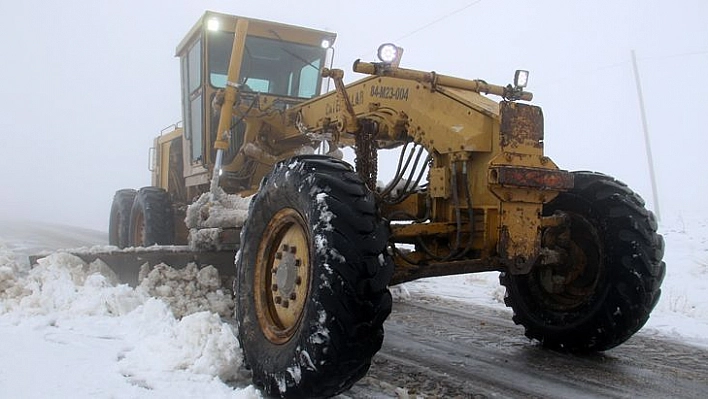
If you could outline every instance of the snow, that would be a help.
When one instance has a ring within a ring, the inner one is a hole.
[[[220,187],[215,195],[210,192],[202,194],[197,201],[188,206],[185,221],[189,228],[205,227],[210,228],[242,226],[247,218],[249,205],[252,197],[241,197],[240,195],[226,194]]]
[[[242,357],[233,326],[223,321],[221,315],[231,315],[233,306],[229,293],[222,291],[216,269],[209,267],[199,270],[193,266],[177,271],[164,265],[154,268],[137,289],[116,283],[115,275],[101,262],[86,263],[76,256],[58,252],[40,260],[37,266],[30,268],[21,244],[0,235],[0,339],[4,343],[0,347],[0,383],[3,397],[123,397],[140,398],[175,397],[262,398],[260,392],[250,385],[250,379],[242,367]]]
[[[694,216],[691,217],[678,216],[668,222],[668,227],[662,230],[667,249],[664,258],[667,265],[667,272],[662,288],[662,297],[647,325],[648,332],[654,332],[666,335],[680,337],[684,340],[708,348],[708,217],[703,218]]]
[[[185,219],[186,225],[189,229],[189,245],[192,250],[200,250],[204,251],[221,249],[220,241],[220,234],[224,228],[242,227],[246,220],[252,196],[246,197],[233,194],[226,194],[221,188],[217,188],[216,193],[207,192],[202,194],[196,201],[188,206]]]
[[[31,269],[25,255],[38,247],[23,236],[15,238],[11,229],[0,229],[0,342],[0,385],[3,397],[71,397],[75,398],[114,397],[146,398],[179,397],[262,398],[242,365],[242,356],[231,320],[233,306],[229,293],[218,284],[219,276],[214,268],[173,270],[164,264],[145,274],[147,278],[136,288],[117,284],[111,271],[99,262],[89,264],[72,255],[56,251]],[[702,347],[708,347],[708,228],[708,218],[697,214],[669,220],[660,227],[666,241],[667,274],[663,286],[663,295],[648,323],[638,334],[663,337]],[[504,289],[499,286],[496,272],[419,280],[391,288],[398,301],[443,297],[480,306],[509,310],[503,304]],[[326,339],[328,331],[313,335],[312,340]],[[291,369],[291,374],[295,379],[302,370]]]

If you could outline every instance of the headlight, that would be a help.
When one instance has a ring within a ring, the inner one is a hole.
[[[518,70],[515,72],[514,81],[514,86],[517,88],[524,88],[527,86],[528,80],[529,72],[525,70]]]
[[[210,31],[219,31],[220,27],[220,21],[216,18],[212,18],[207,21],[207,29]]]
[[[391,43],[386,43],[381,45],[378,49],[377,54],[379,59],[384,63],[391,64],[398,60],[399,56],[399,48],[395,45]]]
[[[321,47],[325,49],[329,49],[331,46],[331,42],[329,40],[325,39],[323,39],[321,43]]]

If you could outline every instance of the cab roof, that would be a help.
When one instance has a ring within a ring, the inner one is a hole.
[[[234,32],[237,19],[244,19],[249,21],[247,35],[282,40],[297,43],[319,46],[323,40],[329,41],[330,45],[333,44],[336,38],[336,33],[318,30],[292,25],[239,16],[220,13],[211,11],[206,11],[199,19],[176,48],[176,55],[179,56],[185,52],[195,36],[207,29],[207,22],[213,19],[219,20],[219,31]]]

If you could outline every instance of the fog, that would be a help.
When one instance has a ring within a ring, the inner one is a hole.
[[[504,84],[510,83],[515,69],[531,70],[529,88],[544,111],[546,151],[562,169],[598,170],[616,176],[637,190],[654,210],[631,54],[636,52],[654,158],[661,213],[665,219],[699,209],[708,190],[703,154],[708,142],[703,116],[708,112],[703,79],[708,68],[708,1],[599,1],[587,2],[488,0],[468,1],[374,1],[336,2],[308,1],[143,1],[99,2],[84,0],[2,0],[0,12],[4,20],[0,30],[2,88],[0,92],[0,170],[2,174],[0,193],[0,217],[38,220],[106,230],[112,195],[117,189],[149,185],[148,149],[163,127],[180,120],[179,61],[173,56],[176,45],[206,9],[338,32],[334,66],[344,69],[349,82],[361,77],[351,71],[351,64],[358,57],[369,61],[380,43],[392,41],[406,49],[401,66]]]

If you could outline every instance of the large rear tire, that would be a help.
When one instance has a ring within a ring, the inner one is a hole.
[[[380,349],[383,339],[383,322],[391,311],[392,299],[387,287],[393,272],[393,263],[386,250],[389,233],[388,224],[379,217],[373,195],[348,164],[328,157],[306,156],[279,163],[264,180],[250,207],[248,219],[243,228],[241,238],[242,247],[237,257],[236,314],[239,324],[238,334],[246,363],[252,370],[254,383],[271,395],[292,398],[330,397],[346,390],[366,374],[374,354]]]
[[[544,346],[558,350],[574,352],[602,351],[616,346],[627,340],[645,324],[660,295],[660,286],[665,273],[665,264],[662,260],[664,248],[663,238],[656,233],[657,225],[654,215],[645,209],[643,200],[623,183],[601,174],[586,172],[575,172],[575,186],[571,191],[561,194],[543,208],[546,216],[556,213],[569,221],[569,229],[562,233],[545,230],[544,235],[544,246],[551,241],[556,250],[560,249],[566,254],[564,262],[552,265],[538,265],[527,275],[501,274],[500,281],[506,288],[506,304],[514,309],[514,321],[524,326],[526,336],[540,341]]]
[[[131,211],[137,191],[133,189],[123,189],[116,192],[114,196],[111,208],[109,224],[109,244],[124,248],[129,246],[129,238]]]
[[[129,241],[132,246],[145,247],[157,244],[162,245],[174,244],[175,237],[174,220],[174,212],[169,194],[163,189],[156,187],[143,187],[137,193],[131,211],[130,230]]]

